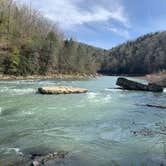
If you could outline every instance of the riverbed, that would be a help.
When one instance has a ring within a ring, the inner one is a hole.
[[[126,91],[118,89],[114,89],[117,77],[104,76],[98,78],[83,80],[15,80],[11,81],[5,80],[0,81],[0,166],[6,166],[20,159],[25,155],[26,149],[38,147],[51,148],[57,150],[63,150],[69,152],[70,157],[62,162],[57,163],[57,165],[63,166],[111,166],[117,165],[128,166],[132,165],[137,166],[143,165],[156,166],[162,164],[166,164],[166,136],[159,131],[165,132],[161,127],[166,127],[166,110],[158,108],[149,108],[143,105],[149,104],[166,105],[166,92],[158,93],[135,91]],[[38,87],[47,86],[61,86],[73,86],[88,89],[89,93],[83,94],[59,95],[41,95],[36,93]],[[136,131],[141,131],[145,129],[153,132],[149,134],[143,134]]]

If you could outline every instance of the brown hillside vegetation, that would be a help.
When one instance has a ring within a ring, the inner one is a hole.
[[[62,32],[59,29],[54,23],[44,17],[40,12],[33,9],[29,6],[17,4],[14,0],[0,0],[0,71],[2,74],[21,75],[44,75],[61,73],[66,74],[76,74],[80,73],[87,74],[94,74],[99,69],[100,65],[98,61],[98,56],[104,54],[104,50],[80,43],[77,42],[71,39],[65,39]]]

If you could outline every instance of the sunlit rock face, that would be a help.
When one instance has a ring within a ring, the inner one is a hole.
[[[42,94],[66,94],[81,93],[85,93],[89,90],[86,89],[73,87],[63,86],[57,86],[53,87],[42,87],[38,89],[38,92]]]

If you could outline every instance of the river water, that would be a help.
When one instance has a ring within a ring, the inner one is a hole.
[[[58,165],[71,166],[109,166],[120,165],[125,166],[132,165],[136,166],[147,165],[151,166],[156,165],[166,164],[166,136],[160,133],[166,130],[166,109],[150,108],[140,105],[149,104],[166,105],[166,93],[158,93],[129,91],[125,91],[114,89],[117,77],[101,77],[96,79],[84,80],[34,80],[10,81],[0,81],[0,166],[5,166],[22,157],[26,149],[34,147],[48,147],[60,150],[68,151],[71,156],[68,160],[63,161]],[[55,86],[58,85],[66,85],[86,88],[90,91],[86,94],[58,95],[44,95],[36,94],[37,88],[43,86]],[[146,128],[147,133],[135,132],[132,131],[141,131]],[[151,130],[157,131],[155,134]]]

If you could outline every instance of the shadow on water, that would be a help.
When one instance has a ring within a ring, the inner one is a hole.
[[[0,116],[4,116],[13,115],[20,111],[18,108],[3,108],[5,109],[1,108]]]
[[[2,135],[0,138],[0,145],[11,143],[13,142],[13,143],[19,139],[20,138],[26,137],[32,134],[30,133],[32,132],[25,131],[23,132],[12,132],[4,137]]]

